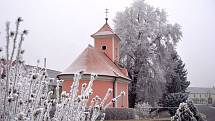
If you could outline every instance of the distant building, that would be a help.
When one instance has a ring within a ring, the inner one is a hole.
[[[215,102],[215,88],[211,88],[195,87],[188,87],[187,90],[188,93],[189,91],[189,99],[190,99],[196,104],[214,104]]]
[[[106,18],[106,22],[101,29],[92,35],[90,36],[94,38],[94,47],[93,47],[89,45],[79,56],[75,61],[60,74],[59,73],[58,78],[63,79],[64,81],[62,85],[62,90],[65,91],[69,92],[71,86],[73,81],[73,78],[74,74],[82,70],[84,71],[84,74],[80,82],[79,86],[79,90],[81,90],[81,85],[84,83],[88,83],[90,79],[90,74],[97,74],[98,78],[94,81],[93,88],[93,94],[90,98],[97,96],[104,98],[104,97],[106,93],[109,88],[113,89],[113,93],[111,94],[111,98],[115,98],[117,96],[123,91],[126,93],[123,97],[113,104],[113,107],[128,107],[128,85],[130,78],[129,80],[127,69],[122,67],[119,63],[120,38],[113,31],[108,24]],[[110,98],[109,101],[111,101]]]
[[[49,87],[48,85],[49,91],[53,91],[53,96],[52,94],[51,98],[56,98],[56,89],[57,81],[56,83],[57,77],[57,75],[61,73],[62,72],[50,69],[46,69],[49,79],[50,77],[49,82]],[[25,65],[25,69],[28,71],[32,70],[33,69],[37,67],[35,66],[29,65]],[[60,85],[60,93],[62,91],[62,87]],[[43,68],[39,67],[38,66],[39,70]]]
[[[62,72],[50,69],[46,69],[47,71],[48,77],[56,79],[58,74],[59,74]],[[36,66],[29,65],[25,65],[25,69],[28,70],[32,70],[30,69],[36,68]],[[38,68],[42,69],[43,68],[39,67]]]

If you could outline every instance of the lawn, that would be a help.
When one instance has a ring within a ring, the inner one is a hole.
[[[137,120],[104,120],[107,121],[170,121],[170,118],[160,118],[158,119],[151,119]]]

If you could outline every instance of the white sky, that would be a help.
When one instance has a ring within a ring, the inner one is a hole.
[[[93,39],[89,36],[97,31],[104,23],[105,16],[104,11],[105,7],[109,9],[109,23],[113,26],[111,19],[113,19],[117,11],[122,11],[134,1],[132,0],[54,0],[0,0],[0,33],[0,46],[3,46],[4,38],[5,22],[9,20],[14,23],[14,20],[19,16],[23,17],[24,19],[23,27],[29,30],[29,34],[24,43],[24,49],[26,50],[25,57],[26,63],[29,64],[35,65],[37,59],[47,58],[47,67],[61,71],[71,64],[76,57],[86,48],[88,44],[93,44]],[[168,18],[171,23],[177,22],[182,26],[183,38],[178,47],[179,53],[185,63],[188,70],[188,80],[191,81],[191,86],[197,86],[210,87],[215,86],[215,47],[214,49],[215,41],[215,0],[145,0],[152,5],[164,9],[168,12]]]

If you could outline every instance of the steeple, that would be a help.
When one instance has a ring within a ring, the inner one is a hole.
[[[105,23],[97,32],[90,36],[94,38],[94,44],[95,48],[98,48],[96,49],[103,51],[114,63],[115,61],[119,62],[119,56],[120,42],[120,38],[116,35],[118,34],[115,34],[111,28],[108,23],[108,18],[107,16],[108,10],[107,8],[105,12],[106,14]]]
[[[105,20],[107,24],[108,18],[108,9],[106,7],[105,12],[106,16]]]

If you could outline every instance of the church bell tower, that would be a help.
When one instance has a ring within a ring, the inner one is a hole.
[[[113,62],[119,62],[119,56],[120,42],[120,38],[115,34],[111,28],[108,23],[107,12],[108,14],[107,8],[106,10],[106,14],[105,23],[97,32],[90,36],[94,38],[94,47],[99,50],[103,51]]]

